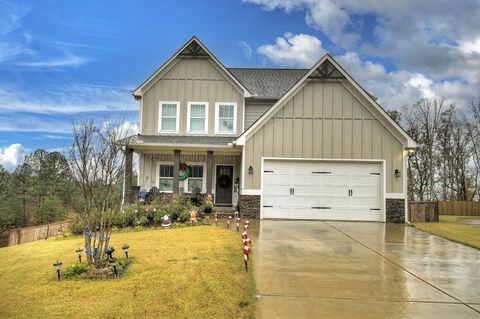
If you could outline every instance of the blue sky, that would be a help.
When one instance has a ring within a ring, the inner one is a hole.
[[[124,120],[129,123],[133,131],[138,120],[137,105],[129,93],[193,35],[197,35],[226,66],[247,67],[308,67],[328,51],[368,90],[387,108],[399,108],[413,103],[422,97],[443,96],[450,102],[462,105],[479,96],[480,79],[480,9],[477,0],[457,2],[442,0],[418,4],[412,0],[372,3],[359,0],[309,0],[123,1],[0,0],[0,164],[11,169],[20,162],[24,154],[39,148],[50,150],[64,150],[70,145],[70,128],[73,120],[93,119],[101,124],[107,117],[112,121]]]

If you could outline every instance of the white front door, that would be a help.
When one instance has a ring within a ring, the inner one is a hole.
[[[370,221],[383,221],[383,214],[381,202],[382,176],[380,163],[350,162],[340,162],[265,160],[264,165],[262,192],[262,218],[347,220]]]

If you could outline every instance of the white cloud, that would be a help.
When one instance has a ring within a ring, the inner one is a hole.
[[[480,37],[474,39],[460,42],[459,45],[459,49],[464,52],[468,54],[471,54],[480,53]]]
[[[243,52],[245,57],[248,59],[250,59],[252,55],[252,51],[253,51],[250,45],[245,41],[240,41],[239,43],[238,41],[238,45],[242,50]]]
[[[389,108],[397,109],[405,105],[410,105],[422,98],[430,98],[436,96],[443,96],[447,103],[466,104],[475,96],[475,91],[467,83],[457,80],[436,81],[419,72],[410,72],[401,70],[387,71],[382,64],[363,60],[357,52],[347,52],[334,57],[349,73],[364,88],[370,93],[377,97],[380,104]],[[279,66],[311,66],[318,60],[325,51],[319,40],[312,36],[301,35],[309,38],[308,43],[314,43],[315,51],[319,54],[312,54],[307,58],[303,55],[294,51],[291,45],[283,38],[277,38],[275,45],[264,45],[269,50],[263,51],[258,50],[273,63]],[[294,35],[286,34],[289,39],[298,37]]]
[[[60,118],[62,119],[46,116],[38,116],[34,114],[30,114],[13,112],[0,112],[0,132],[45,132],[61,134],[71,133],[72,129],[70,120],[66,118]]]
[[[69,51],[73,46],[68,47],[59,42],[50,42],[39,39],[52,52],[57,52],[48,56],[38,50],[38,41],[34,41],[32,35],[22,29],[23,20],[30,10],[30,8],[19,4],[18,2],[0,1],[0,65],[4,68],[17,68],[21,66],[25,68],[59,70],[66,68],[76,68],[96,60],[90,57],[80,55]],[[36,44],[35,50],[33,44]],[[76,46],[81,47],[81,44]]]
[[[112,129],[114,134],[117,138],[119,140],[125,138],[129,136],[135,135],[139,133],[139,127],[137,123],[129,122],[130,121],[125,121],[117,125]],[[104,123],[104,127],[109,125],[109,124]]]
[[[277,37],[274,44],[269,44],[258,47],[258,52],[262,54],[277,65],[280,65],[292,67],[311,67],[325,52],[319,39],[310,35],[302,34],[294,35],[290,33],[285,33],[283,37]]]
[[[18,64],[19,66],[36,68],[53,69],[64,68],[68,67],[77,68],[83,65],[95,60],[92,58],[79,56],[79,55],[67,53],[63,56],[51,59],[31,61],[32,62],[19,62]]]
[[[13,87],[6,84],[2,87],[0,83],[0,111],[20,112],[27,112],[41,114],[67,114],[106,111],[111,111],[136,110],[137,106],[131,95],[130,90],[124,87],[104,86],[104,85],[72,83],[62,85],[50,86],[49,89],[41,90],[41,94],[35,91],[30,92]]]
[[[25,156],[25,150],[21,144],[12,144],[4,149],[0,148],[0,163],[5,169],[9,171],[13,171],[20,164],[22,164]]]
[[[333,46],[345,49],[347,55],[353,52],[365,56],[388,59],[398,70],[378,75],[387,81],[400,78],[407,81],[406,83],[389,83],[390,88],[400,86],[411,91],[411,97],[439,94],[448,100],[462,103],[478,96],[480,91],[480,51],[480,5],[477,0],[464,0],[460,2],[448,0],[426,1],[407,0],[403,1],[351,0],[243,0],[247,2],[259,5],[266,10],[284,10],[287,14],[293,11],[305,11],[305,22],[314,29],[320,31],[333,42]],[[375,66],[361,60],[362,67],[370,70]],[[271,58],[273,62],[279,64],[280,60]],[[379,87],[385,87],[381,81]]]

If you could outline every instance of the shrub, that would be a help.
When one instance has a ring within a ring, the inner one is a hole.
[[[79,215],[76,214],[72,212],[72,213],[69,214],[67,219],[69,220],[69,228],[72,234],[77,235],[79,235],[83,233],[83,226],[80,219]]]
[[[73,264],[67,267],[63,274],[65,278],[78,277],[88,273],[89,269],[87,265],[82,263],[76,263],[78,264]]]
[[[136,219],[136,217],[135,208],[128,207],[128,208],[123,209],[116,217],[113,221],[114,226],[115,226],[119,228],[125,228],[123,227],[133,226]]]
[[[136,226],[145,226],[148,222],[148,218],[145,216],[140,216],[136,218],[135,221]]]

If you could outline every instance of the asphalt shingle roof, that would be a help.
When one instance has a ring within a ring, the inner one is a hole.
[[[253,94],[259,97],[268,98],[273,98],[278,99],[284,95],[309,69],[278,69],[256,68],[227,68],[233,75],[239,81]]]
[[[233,142],[237,138],[234,136],[230,137],[216,136],[178,136],[170,135],[166,136],[158,135],[135,135],[127,138],[125,142],[131,145],[152,144],[193,144],[214,145],[225,146],[229,143]]]

